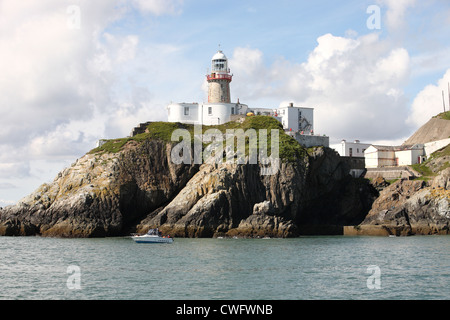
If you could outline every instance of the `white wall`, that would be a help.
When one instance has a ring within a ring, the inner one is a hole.
[[[203,105],[203,125],[215,125],[222,124],[230,120],[231,112],[231,106],[234,106],[234,104],[217,103],[207,103]],[[211,115],[209,112],[209,108],[211,108]]]
[[[395,154],[394,150],[390,150],[378,149],[373,146],[369,146],[371,147],[367,148],[364,154],[365,160],[365,164],[366,168],[374,168],[388,166],[395,166],[396,164],[395,158]]]
[[[334,144],[333,147],[340,155],[341,156],[350,156],[350,154],[354,157],[363,157],[365,156],[364,151],[371,146],[370,144],[366,144],[358,142],[348,142],[343,140],[340,144]],[[351,153],[350,152],[350,148],[351,150],[352,148]]]
[[[304,134],[310,134],[310,130],[314,130],[313,118],[314,108],[296,107],[284,106],[286,107],[281,107],[276,110],[277,117],[281,118],[281,122],[285,130],[296,131],[306,130],[300,127],[299,119],[299,115],[301,112],[301,116],[305,117],[307,121],[311,124],[311,128],[304,132]]]
[[[298,119],[298,112],[299,112],[298,108],[290,107],[283,107],[278,109],[279,111],[279,116],[281,116],[283,126],[285,130],[293,131],[297,131],[299,130]]]
[[[425,154],[427,157],[432,153],[442,148],[448,146],[446,145],[450,144],[450,138],[446,139],[445,139],[429,142],[430,143],[425,143],[424,148],[425,150]]]
[[[199,124],[199,116],[200,114],[198,110],[202,108],[196,103],[173,103],[167,106],[168,112],[168,122],[179,122],[193,124]],[[185,113],[185,107],[189,110],[187,116]]]
[[[420,163],[420,159],[419,159],[423,154],[423,149],[411,149],[409,150],[395,151],[395,156],[398,160],[398,165],[400,166],[416,164]]]
[[[368,168],[377,168],[378,166],[378,151],[375,147],[371,146],[368,148],[367,148],[364,154],[365,158],[365,167]]]
[[[401,150],[403,151],[399,151],[395,152],[395,156],[398,160],[398,162],[397,162],[399,166],[411,165],[413,160],[412,157],[412,150]]]
[[[302,107],[298,108],[300,113],[301,111],[301,116],[305,118],[311,125],[311,128],[306,132],[307,129],[305,128],[299,128],[299,130],[305,130],[305,133],[309,133],[310,129],[314,131],[314,109],[312,108],[311,108]]]

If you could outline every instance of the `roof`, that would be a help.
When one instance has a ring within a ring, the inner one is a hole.
[[[376,145],[370,145],[373,147],[378,150],[392,151],[396,151],[401,149],[397,146],[392,146]]]
[[[376,145],[372,145],[370,146],[380,151],[400,151],[413,150],[422,149],[424,145],[420,144],[415,144],[414,145],[410,145],[394,146]]]
[[[227,60],[227,58],[221,50],[219,50],[212,58],[212,60]]]

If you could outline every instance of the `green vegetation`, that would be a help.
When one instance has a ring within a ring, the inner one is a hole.
[[[271,129],[279,130],[279,157],[285,161],[292,162],[297,159],[302,158],[307,154],[306,149],[301,146],[295,139],[285,133],[280,122],[271,117],[265,116],[253,116],[247,118],[241,123],[236,121],[218,125],[202,126],[202,133],[209,129],[216,129],[225,134],[227,130],[232,130],[241,129],[245,131],[249,129],[254,129],[258,132],[259,129],[267,129],[268,140],[267,143],[267,151],[270,156],[270,147],[272,142]],[[176,129],[186,129],[190,134],[193,144],[194,130],[194,126],[186,124],[163,122],[152,122],[147,127],[147,132],[131,137],[109,140],[101,146],[90,151],[91,154],[104,152],[111,153],[116,153],[122,150],[128,142],[133,141],[140,143],[149,139],[154,139],[171,142],[172,132]],[[246,136],[246,154],[248,154],[249,142],[249,138]],[[257,133],[257,146],[260,147],[259,135]],[[207,146],[210,143],[204,143],[203,148]]]
[[[444,148],[439,150],[432,153],[428,159],[424,162],[420,164],[416,164],[411,166],[414,170],[418,171],[421,175],[425,177],[424,180],[427,177],[432,177],[437,175],[437,173],[449,167],[450,167],[450,162],[448,161],[438,167],[433,164],[436,159],[446,156],[450,156],[450,145],[448,145]]]
[[[427,161],[420,164],[417,164],[411,165],[412,168],[418,172],[423,176],[432,176],[436,175],[427,164]]]
[[[170,142],[172,133],[175,129],[181,128],[193,131],[193,126],[184,125],[179,123],[159,122],[152,122],[147,128],[147,132],[136,135],[132,137],[113,139],[109,140],[99,147],[93,149],[89,152],[90,154],[106,152],[109,153],[116,153],[122,150],[122,149],[129,141],[134,141],[139,143],[149,139],[156,139],[165,141]]]
[[[389,179],[385,181],[390,185],[394,183],[400,179],[398,178],[394,179]]]
[[[436,151],[430,155],[429,159],[427,159],[427,162],[431,160],[445,156],[450,156],[450,144],[446,146],[446,147]]]
[[[437,118],[446,120],[450,120],[450,111],[445,111],[447,112],[443,112],[439,114],[432,118]]]

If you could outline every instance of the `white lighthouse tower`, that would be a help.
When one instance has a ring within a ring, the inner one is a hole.
[[[228,67],[228,60],[224,54],[220,49],[212,58],[211,65],[211,73],[207,75],[208,89],[208,103],[231,103],[230,90],[230,83],[232,80],[232,76]]]
[[[248,106],[240,103],[231,103],[230,84],[233,76],[230,72],[228,65],[228,59],[220,49],[211,59],[211,72],[207,74],[206,79],[208,83],[208,102],[200,104],[198,103],[172,103],[167,107],[168,111],[168,122],[176,122],[196,124],[211,125],[223,124],[229,121],[236,115],[243,115],[247,113]]]

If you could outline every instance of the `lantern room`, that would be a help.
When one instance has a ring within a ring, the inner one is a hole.
[[[213,73],[229,73],[228,65],[228,61],[226,57],[223,53],[223,52],[219,50],[212,58],[212,62],[211,71]]]

